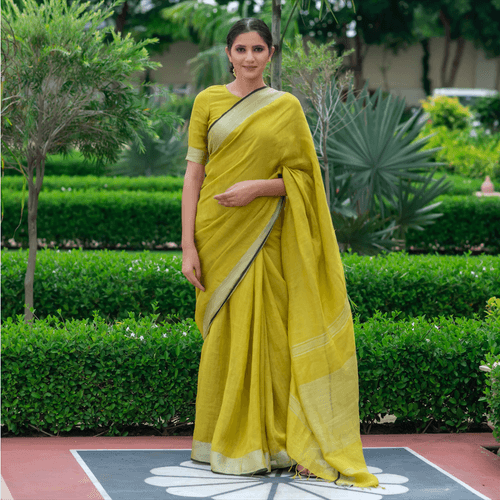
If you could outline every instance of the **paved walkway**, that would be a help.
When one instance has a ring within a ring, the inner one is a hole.
[[[329,483],[293,479],[285,474],[275,474],[275,478],[244,478],[236,485],[234,477],[213,474],[202,465],[193,464],[188,460],[192,437],[100,437],[94,438],[76,437],[2,438],[2,500],[86,500],[90,499],[117,500],[127,499],[138,500],[201,498],[230,499],[322,499],[377,500],[391,494],[390,500],[416,499],[437,500],[500,499],[500,457],[483,448],[499,446],[490,433],[466,434],[378,435],[362,436],[367,462],[379,476],[386,489],[379,494],[340,490],[334,495]],[[429,482],[426,488],[418,487],[418,474]],[[392,460],[395,473],[384,474],[381,468],[390,473],[387,457]],[[441,487],[431,486],[434,475]]]

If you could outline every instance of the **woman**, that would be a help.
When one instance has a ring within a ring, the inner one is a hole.
[[[351,314],[338,247],[328,211],[320,169],[308,125],[298,100],[293,95],[266,87],[262,75],[273,54],[272,37],[267,26],[258,19],[239,20],[228,33],[226,50],[235,79],[231,84],[211,86],[197,96],[192,110],[182,208],[183,232],[183,274],[197,288],[196,321],[204,338],[199,373],[192,460],[209,463],[214,472],[229,474],[250,474],[298,464],[298,471],[346,485],[369,487],[378,485],[378,480],[368,472],[363,456],[359,430],[357,363]]]

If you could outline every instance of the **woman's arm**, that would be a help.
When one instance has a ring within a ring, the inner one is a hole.
[[[188,161],[184,180],[182,199],[182,244],[183,256],[182,271],[186,278],[196,287],[203,291],[206,291],[200,281],[201,277],[201,268],[197,250],[195,246],[194,238],[195,222],[197,206],[201,187],[204,179],[205,173],[204,165],[190,161]]]
[[[219,203],[221,205],[228,207],[241,206],[245,206],[256,198],[262,196],[286,196],[286,191],[283,179],[281,177],[276,179],[268,179],[243,181],[235,184],[229,188],[224,193],[219,194],[214,197]]]

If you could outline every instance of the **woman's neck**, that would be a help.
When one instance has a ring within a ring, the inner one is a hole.
[[[255,90],[265,86],[263,79],[257,80],[244,80],[238,78],[226,86],[229,91],[234,94],[240,97],[244,97],[249,94]]]

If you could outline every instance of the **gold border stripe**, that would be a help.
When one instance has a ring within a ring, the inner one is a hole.
[[[185,159],[189,161],[190,161],[204,165],[206,162],[207,154],[205,151],[189,146],[188,148],[187,155]]]
[[[333,337],[344,329],[346,324],[350,318],[351,311],[347,295],[346,296],[343,309],[333,322],[330,324],[325,332],[315,337],[291,347],[291,356],[296,357],[300,356],[329,343]]]
[[[234,267],[213,293],[209,300],[205,311],[203,323],[203,339],[207,337],[211,325],[217,314],[232,294],[247,272],[250,266],[265,243],[280,213],[283,206],[285,197],[281,197],[273,214],[263,230]]]
[[[208,146],[209,154],[212,155],[216,152],[227,137],[248,118],[254,113],[271,103],[285,93],[271,88],[266,88],[255,93],[240,101],[217,121],[211,128],[208,133]]]

